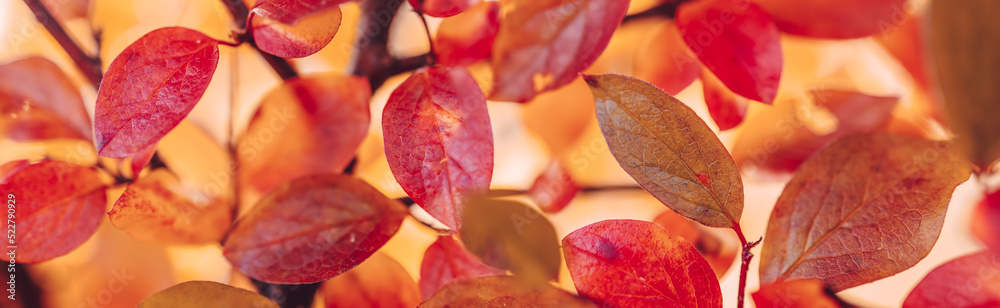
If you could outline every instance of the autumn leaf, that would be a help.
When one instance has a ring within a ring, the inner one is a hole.
[[[9,209],[13,204],[15,218],[2,219],[3,230],[12,230],[16,237],[8,239],[8,245],[17,246],[15,262],[25,264],[38,263],[67,254],[81,245],[94,234],[101,222],[106,203],[105,185],[101,181],[95,169],[57,161],[44,161],[28,165],[23,162],[13,162],[5,164],[7,174],[0,178],[0,191],[6,194]],[[1,259],[8,262],[12,256],[4,254]],[[15,225],[9,226],[12,221]]]
[[[933,61],[933,65],[943,98],[946,112],[958,147],[981,171],[989,172],[1000,156],[1000,123],[995,116],[1000,110],[1000,89],[995,81],[1000,79],[1000,61],[996,56],[1000,51],[1000,19],[996,19],[995,12],[1000,11],[1000,2],[984,0],[954,2],[937,1],[931,4],[930,32],[929,37]]]
[[[822,281],[815,279],[805,279],[780,282],[763,286],[751,295],[757,308],[837,308],[841,307],[839,301],[830,293],[825,290]]]
[[[881,44],[891,55],[895,57],[913,78],[916,83],[923,89],[930,89],[932,83],[928,65],[928,51],[925,47],[928,39],[927,34],[927,13],[911,15],[901,23],[892,28],[872,37],[877,42]]]
[[[257,47],[264,52],[284,58],[300,58],[314,54],[330,43],[333,38],[338,31],[342,20],[342,13],[338,5],[348,1],[340,0],[264,0],[257,3],[251,11],[249,19],[249,30]]]
[[[658,27],[650,38],[645,40],[637,49],[634,60],[633,77],[648,81],[672,95],[676,95],[689,86],[692,82],[698,78],[702,66],[696,56],[687,46],[683,39],[675,21],[671,20]]]
[[[1000,305],[1000,274],[1000,263],[996,254],[991,251],[981,251],[952,260],[934,269],[923,278],[910,292],[902,304],[902,308],[935,307],[951,307],[955,308],[972,307],[995,307]]]
[[[802,165],[782,192],[771,215],[763,244],[760,267],[761,285],[787,280],[817,278],[835,292],[891,276],[914,265],[928,254],[940,233],[949,201],[955,187],[969,178],[971,166],[951,151],[947,143],[888,134],[874,133],[843,138],[817,153]]]
[[[259,107],[251,119],[247,129],[238,139],[237,154],[242,169],[240,173],[241,180],[261,192],[265,192],[285,182],[301,176],[323,173],[340,173],[348,166],[368,131],[370,123],[369,101],[371,93],[369,84],[365,77],[343,76],[336,74],[322,74],[303,77],[287,81],[264,96]]]
[[[677,9],[677,23],[684,40],[705,66],[719,78],[721,82],[738,95],[767,104],[771,104],[777,93],[782,67],[782,55],[779,32],[771,18],[755,3],[748,1],[710,0],[684,2]]]
[[[809,92],[812,102],[798,101],[783,101],[747,120],[732,149],[733,158],[742,170],[755,173],[779,175],[794,173],[803,162],[820,149],[844,137],[861,133],[884,131],[892,119],[892,112],[897,105],[899,98],[890,96],[875,96],[853,91],[817,89]],[[831,114],[836,120],[835,127],[828,131],[822,130],[822,119]]]
[[[420,291],[424,298],[429,298],[440,289],[451,282],[485,276],[504,275],[505,271],[484,264],[478,257],[471,253],[459,242],[450,236],[439,236],[437,240],[427,248],[424,253],[420,269]]]
[[[471,202],[465,213],[465,224],[460,232],[462,241],[471,252],[480,257],[485,264],[502,269],[508,269],[523,282],[530,284],[544,284],[548,281],[557,279],[561,262],[558,238],[552,224],[540,213],[521,202],[499,199],[478,199]]]
[[[27,57],[0,65],[0,115],[0,133],[15,140],[24,141],[58,138],[71,138],[89,141],[92,139],[90,116],[87,112],[78,88],[62,71],[58,66],[45,58],[37,57]],[[7,117],[12,114],[19,114],[15,117]]]
[[[586,226],[567,235],[563,240],[565,258],[574,283],[581,296],[588,298],[606,307],[722,307],[722,298],[720,286],[712,269],[698,251],[686,241],[669,233],[662,227],[654,223],[634,220],[606,220]]]
[[[116,228],[124,231],[134,238],[148,242],[168,244],[194,245],[219,242],[232,225],[233,213],[229,201],[217,196],[212,196],[183,185],[174,175],[164,169],[158,169],[128,185],[125,191],[108,214],[111,222]]]
[[[377,252],[356,267],[338,276],[323,283],[321,291],[324,297],[325,307],[330,308],[343,307],[347,308],[362,307],[415,307],[421,303],[421,295],[417,285],[406,270],[395,260],[386,254]]]
[[[241,307],[278,308],[277,304],[265,297],[247,290],[211,281],[187,281],[150,295],[137,306],[141,308],[162,308],[179,307],[202,308],[229,307]]]
[[[680,214],[710,227],[731,227],[739,223],[743,207],[743,184],[735,164],[726,149],[710,128],[686,105],[653,85],[634,78],[611,74],[599,75],[584,75],[592,90],[597,108],[597,116],[601,129],[612,153],[624,170],[628,173],[645,189],[666,205]]]
[[[818,0],[805,2],[794,0],[760,0],[756,2],[772,17],[780,30],[787,33],[817,38],[838,39],[859,38],[875,34],[893,27],[893,22],[900,21],[907,16],[907,12],[910,8],[906,0]]]
[[[424,14],[435,17],[450,17],[461,13],[467,9],[474,6],[483,0],[408,0],[412,7]]]
[[[217,41],[195,30],[177,27],[168,27],[152,31],[137,40],[120,53],[110,65],[102,81],[98,94],[94,121],[98,154],[102,156],[119,158],[130,156],[157,142],[185,118],[204,93],[217,66],[219,53]]]
[[[701,253],[712,268],[717,278],[721,279],[731,266],[736,257],[737,249],[736,245],[728,245],[728,242],[705,227],[701,226],[669,209],[668,209],[655,217],[653,222],[665,228],[669,234],[678,236],[685,240],[692,245]],[[732,235],[733,242],[738,243],[737,239],[734,233],[727,233]]]
[[[973,234],[990,249],[1000,252],[1000,230],[996,229],[1000,226],[1000,188],[992,192],[988,192],[975,206],[971,219],[970,227]]]
[[[489,58],[499,28],[500,18],[500,6],[498,1],[484,1],[457,15],[443,20],[439,26],[434,41],[435,50],[438,63],[442,65],[468,65]]]
[[[747,111],[749,100],[732,92],[713,74],[708,69],[703,69],[701,75],[704,97],[710,115],[717,125],[720,130],[728,130],[737,126],[742,123]]]
[[[407,213],[404,205],[387,197],[366,182],[344,175],[325,174],[302,177],[280,186],[261,199],[250,212],[237,222],[223,243],[224,255],[231,263],[249,276],[268,283],[292,284],[314,283],[334,277],[356,266],[373,254],[395,234]]]
[[[464,67],[427,67],[417,71],[392,92],[384,109],[382,121],[386,157],[393,175],[408,196],[432,216],[454,230],[461,228],[462,209],[466,198],[488,190],[493,170],[493,138],[485,98],[469,72]]]
[[[540,138],[547,146],[553,158],[560,159],[567,159],[575,148],[578,141],[595,118],[591,92],[587,84],[583,79],[578,77],[564,87],[538,95],[523,107],[524,124],[529,130]],[[556,114],[560,116],[552,116]]]
[[[551,285],[525,286],[512,276],[488,276],[459,281],[447,285],[418,307],[425,308],[470,307],[550,307],[569,308],[598,307],[592,303]]]
[[[594,62],[607,46],[613,33],[621,22],[627,10],[628,1],[618,0],[508,0],[510,10],[505,13],[493,48],[492,67],[494,71],[495,88],[491,100],[522,102],[529,101],[539,93],[560,88],[569,83]]]
[[[155,143],[141,150],[131,157],[130,163],[129,163],[132,174],[132,178],[134,179],[138,178],[140,173],[151,160],[156,153],[157,145],[159,143]]]
[[[571,175],[563,164],[558,160],[552,160],[543,172],[537,177],[528,191],[528,195],[538,204],[539,208],[548,213],[557,213],[567,206],[581,189],[574,181]]]

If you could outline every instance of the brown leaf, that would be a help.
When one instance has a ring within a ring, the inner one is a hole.
[[[457,282],[448,285],[418,307],[425,308],[471,307],[525,307],[548,308],[570,308],[597,307],[596,305],[562,290],[546,284],[532,287],[524,286],[511,276],[487,276]]]
[[[334,277],[358,265],[380,248],[398,231],[403,219],[407,214],[405,206],[387,197],[370,185],[358,179],[345,175],[325,174],[302,177],[282,185],[272,191],[258,202],[253,209],[234,226],[223,243],[225,257],[235,266],[251,277],[264,282],[283,284],[296,284],[313,283]]]
[[[217,196],[209,196],[185,186],[172,174],[164,169],[157,169],[144,177],[128,185],[108,215],[112,224],[137,239],[148,242],[168,244],[183,244],[192,245],[219,242],[231,226],[233,212],[228,201]]]
[[[996,116],[1000,111],[1000,86],[996,85],[1000,76],[1000,23],[995,13],[1000,11],[1000,2],[989,0],[972,0],[968,1],[935,1],[931,3],[930,42],[933,64],[944,100],[945,108],[958,148],[980,169],[977,173],[989,170],[1000,157],[1000,123]]]
[[[841,306],[837,299],[830,293],[826,291],[821,280],[815,279],[806,279],[804,280],[795,280],[780,282],[763,286],[757,291],[752,294],[755,306],[759,308],[839,308]]]
[[[761,285],[787,280],[814,278],[820,279],[835,292],[890,276],[911,267],[928,254],[940,233],[949,201],[955,187],[969,178],[971,165],[951,151],[947,143],[879,133],[845,137],[817,153],[801,166],[780,196],[770,218],[762,250],[760,268]]]
[[[324,297],[325,307],[330,308],[343,307],[347,308],[360,307],[382,307],[389,308],[393,307],[406,308],[415,307],[421,303],[421,295],[417,285],[407,271],[395,260],[386,254],[377,252],[356,267],[338,276],[323,283],[321,291]]]
[[[36,125],[28,126],[21,129],[8,129],[6,135],[10,135],[13,139],[21,141],[54,138],[74,138],[88,141],[92,140],[92,126],[78,87],[66,76],[58,66],[45,58],[35,57],[28,57],[0,65],[0,123],[15,120],[7,118],[10,113],[19,113],[16,123],[33,123],[34,121],[23,119],[24,115],[39,120]],[[0,129],[7,125],[0,124]]]
[[[265,297],[250,291],[211,281],[187,281],[171,287],[149,296],[139,304],[138,308],[169,308],[178,307],[201,308],[236,307],[278,308],[277,304]]]
[[[653,85],[634,78],[612,74],[599,75],[584,75],[594,94],[599,124],[611,151],[622,167],[645,189],[666,205],[680,214],[710,227],[730,227],[739,223],[743,207],[743,187],[740,175],[733,160],[713,131],[686,105]]]
[[[544,284],[551,280],[557,279],[561,263],[559,243],[554,227],[542,214],[520,202],[500,199],[479,199],[471,201],[464,218],[466,223],[460,231],[462,241],[471,252],[480,257],[485,264],[498,268],[511,270],[520,280],[532,284]]]
[[[995,253],[991,251],[982,251],[952,260],[934,269],[914,287],[902,304],[902,308],[939,307],[963,308],[968,307],[995,307],[1000,306],[1000,261]]]

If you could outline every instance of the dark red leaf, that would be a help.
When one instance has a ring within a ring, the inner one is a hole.
[[[424,14],[435,17],[450,17],[461,13],[467,9],[474,6],[483,0],[409,0],[411,6]]]
[[[475,81],[464,67],[429,67],[418,70],[396,89],[390,96],[383,112],[382,122],[386,156],[392,173],[403,189],[412,199],[432,216],[454,230],[460,229],[464,202],[467,197],[488,190],[493,170],[493,139],[485,98]]]
[[[72,138],[90,141],[92,137],[92,128],[89,115],[86,110],[78,88],[61,70],[58,66],[45,58],[35,57],[28,57],[0,65],[0,129],[1,133],[6,126],[6,135],[13,139],[21,141],[55,138]],[[18,114],[18,117],[9,117],[10,114]],[[2,124],[9,121],[18,124]]]
[[[721,82],[711,71],[704,69],[701,75],[704,97],[710,115],[718,126],[720,130],[728,130],[734,128],[742,122],[746,114],[747,108],[749,104],[749,100],[732,92],[727,88]]]
[[[314,283],[337,276],[359,264],[380,248],[396,233],[407,213],[405,206],[387,197],[367,183],[349,176],[328,174],[302,177],[280,186],[259,201],[255,207],[234,226],[223,243],[224,255],[230,262],[249,276],[264,282],[286,284]]]
[[[980,202],[975,206],[970,225],[974,235],[989,248],[1000,253],[1000,189],[986,194]]]
[[[265,0],[257,3],[251,12],[249,20],[249,29],[257,47],[266,52],[284,58],[300,58],[316,53],[328,44],[339,30],[342,18],[342,13],[338,5],[348,1],[342,0]]]
[[[270,92],[263,98],[246,131],[239,139],[237,146],[241,180],[261,192],[265,192],[285,182],[304,175],[323,173],[340,173],[349,164],[367,133],[370,125],[369,99],[371,94],[369,83],[365,78],[335,74],[326,74],[304,77],[288,81]]]
[[[618,0],[510,0],[509,9],[504,16],[493,50],[492,64],[495,87],[490,99],[504,101],[527,102],[540,93],[559,88],[569,83],[594,62],[607,46],[613,33],[622,21],[627,9],[628,1]]]
[[[672,235],[677,235],[693,245],[706,259],[716,275],[717,278],[721,278],[728,270],[732,265],[737,253],[738,247],[722,239],[719,235],[705,227],[697,224],[669,209],[654,218],[653,222],[662,226]],[[735,234],[731,232],[726,232],[732,239],[732,243],[738,243]]]
[[[563,239],[564,252],[568,268],[578,291],[581,295],[607,307],[722,307],[722,298],[720,286],[712,269],[699,252],[688,242],[667,232],[663,227],[650,222],[631,220],[606,220],[586,226],[571,233]]]
[[[420,271],[420,290],[425,298],[429,298],[444,286],[454,281],[486,276],[503,275],[505,271],[491,267],[485,264],[476,256],[471,253],[459,242],[450,236],[440,236],[424,253]]]
[[[157,142],[178,124],[191,110],[203,95],[217,66],[219,53],[217,41],[195,30],[177,27],[168,27],[149,32],[121,52],[110,65],[101,83],[96,104],[95,127],[98,154],[102,156],[119,158],[133,155]]]
[[[779,32],[771,18],[755,3],[748,1],[714,0],[688,1],[678,7],[677,14],[677,22],[686,43],[706,67],[712,71],[727,87],[737,94],[750,99],[770,104],[776,96],[782,68],[782,55]]]
[[[821,280],[815,279],[805,279],[780,282],[763,286],[758,291],[753,293],[752,296],[756,307],[761,308],[837,308],[841,307],[839,301],[829,292],[825,289]]]
[[[1000,261],[994,251],[982,251],[952,260],[934,269],[923,278],[909,294],[902,304],[902,308],[943,307],[959,308],[972,307],[996,307],[1000,305]]]
[[[927,255],[940,234],[948,204],[955,187],[969,178],[972,166],[943,141],[938,142],[890,134],[874,133],[843,138],[820,151],[803,164],[786,186],[772,212],[762,247],[760,270],[761,285],[788,280],[817,278],[835,292],[891,276],[911,267]]]
[[[117,228],[124,231],[134,238],[153,243],[193,245],[211,243],[216,243],[221,240],[232,224],[233,212],[228,200],[215,196],[211,196],[182,185],[174,175],[164,169],[158,169],[127,186],[125,191],[115,203],[108,215],[112,224]]]
[[[322,292],[326,308],[384,307],[388,308],[395,307],[403,308],[416,307],[422,301],[420,291],[410,274],[395,260],[386,254],[377,252],[356,267],[342,274],[323,283]]]
[[[83,244],[97,229],[102,219],[106,203],[105,185],[101,181],[95,169],[57,161],[43,161],[25,166],[23,162],[9,163],[3,168],[9,171],[0,181],[0,189],[6,196],[8,206],[7,219],[2,219],[3,230],[13,230],[15,236],[4,241],[7,246],[17,246],[15,262],[26,264],[42,262],[68,253]],[[4,253],[2,260],[9,261],[11,256]],[[8,226],[12,220],[16,226]]]
[[[574,181],[565,166],[559,160],[552,160],[544,172],[536,178],[528,193],[537,203],[540,209],[548,213],[557,213],[567,206],[573,199],[580,190],[580,188]]]
[[[418,307],[425,308],[476,307],[546,307],[573,308],[598,307],[592,303],[550,285],[524,286],[512,276],[486,276],[456,282],[446,286]]]
[[[792,34],[821,38],[838,39],[845,39],[865,37],[887,29],[893,27],[893,23],[900,22],[906,18],[909,7],[906,0],[815,0],[806,2],[795,0],[762,0],[756,1],[774,20],[781,31]]]
[[[699,76],[702,66],[693,52],[687,47],[675,22],[671,20],[664,23],[652,36],[639,46],[635,56],[633,76],[640,79],[648,81],[672,95],[676,95],[691,84]]]
[[[500,17],[500,6],[498,1],[485,1],[460,14],[443,20],[438,29],[434,44],[438,62],[443,65],[468,65],[480,60],[488,58],[492,52],[493,44],[499,29]]]

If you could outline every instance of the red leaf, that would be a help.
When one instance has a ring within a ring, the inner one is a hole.
[[[144,168],[151,160],[156,153],[157,143],[155,143],[140,151],[132,156],[130,163],[130,167],[132,174],[132,178],[134,179],[138,178],[140,173]]]
[[[239,139],[237,146],[241,169],[241,181],[246,182],[259,191],[265,192],[285,182],[301,176],[322,173],[340,173],[349,164],[367,133],[370,125],[369,101],[371,93],[368,81],[363,77],[345,76],[327,74],[299,78],[286,82],[266,95],[250,122],[246,131]]]
[[[328,44],[339,30],[342,18],[342,13],[338,5],[348,1],[340,0],[267,0],[258,2],[251,12],[249,19],[249,29],[257,47],[266,52],[284,58],[300,58],[316,53]]]
[[[467,9],[474,6],[482,0],[408,0],[412,7],[424,14],[435,17],[450,17],[461,13]]]
[[[939,236],[954,187],[969,179],[972,166],[945,143],[889,134],[876,133],[852,136],[842,139],[821,150],[800,167],[780,196],[771,215],[762,247],[760,270],[761,285],[780,281],[814,278],[820,279],[834,292],[888,277],[911,267],[927,255]]]
[[[676,95],[691,84],[699,76],[702,65],[691,50],[686,46],[675,21],[666,21],[651,37],[638,47],[634,62],[634,77],[648,81],[672,95]]]
[[[985,195],[981,201],[975,206],[970,225],[973,233],[977,238],[989,248],[1000,253],[1000,224],[1000,189],[999,189]]]
[[[538,204],[539,208],[548,213],[557,213],[567,206],[581,189],[574,181],[569,173],[559,160],[552,160],[544,172],[536,178],[528,193]]]
[[[8,202],[8,214],[12,214],[13,218],[2,219],[3,230],[14,230],[15,237],[7,239],[6,245],[17,246],[15,261],[24,264],[39,263],[66,254],[83,244],[97,229],[100,224],[106,204],[105,186],[101,181],[95,169],[57,161],[44,161],[26,166],[23,162],[9,163],[4,167],[9,173],[0,180],[0,191],[6,194]],[[11,256],[4,254],[2,260],[9,261]],[[15,226],[8,226],[10,221],[15,221]],[[14,213],[9,211],[13,207]]]
[[[824,288],[821,280],[815,279],[808,279],[804,280],[795,280],[771,284],[763,286],[758,291],[753,293],[752,296],[756,307],[761,308],[837,308],[841,307],[839,301],[830,293]]]
[[[952,260],[934,269],[916,285],[901,305],[904,308],[933,307],[950,307],[954,308],[973,307],[995,307],[1000,306],[1000,274],[1000,262],[997,255],[991,251],[982,251]]]
[[[486,276],[504,275],[505,271],[491,267],[485,264],[476,256],[471,253],[459,242],[450,236],[440,236],[424,253],[420,271],[420,290],[425,298],[429,298],[436,292],[446,285],[454,281]]]
[[[764,173],[787,174],[796,171],[802,163],[820,149],[845,136],[883,130],[889,123],[898,101],[897,97],[870,96],[859,92],[835,90],[812,90],[810,94],[817,108],[811,108],[808,102],[794,101],[782,102],[752,118],[747,121],[733,148],[732,153],[734,159],[741,169]],[[837,118],[836,129],[831,132],[822,132],[812,128],[811,124],[816,122],[820,115],[828,112]]]
[[[722,307],[722,298],[720,286],[712,269],[698,251],[686,241],[669,233],[662,227],[654,223],[634,220],[606,220],[586,226],[571,233],[563,239],[564,252],[568,268],[578,291],[581,295],[607,307]]]
[[[95,123],[97,150],[101,156],[118,158],[130,156],[154,144],[176,126],[192,109],[204,93],[217,66],[219,53],[217,41],[195,30],[177,27],[168,27],[149,32],[121,52],[110,65],[101,83],[96,104]]]
[[[326,308],[332,308],[343,307],[347,308],[362,307],[416,307],[422,300],[418,287],[408,272],[394,259],[383,253],[376,253],[354,268],[338,276],[323,283],[322,292]]]
[[[88,114],[78,88],[61,70],[58,66],[45,58],[35,57],[28,57],[0,65],[0,111],[3,115],[0,121],[10,121],[23,124],[9,126],[6,134],[13,139],[23,141],[54,138],[73,138],[91,141],[92,128]],[[16,120],[8,119],[8,114],[17,113]]]
[[[491,96],[492,100],[526,102],[542,92],[557,89],[571,82],[581,72],[592,64],[607,46],[613,33],[621,22],[627,10],[628,1],[620,0],[510,0],[509,5],[510,9],[504,16],[493,50],[492,67],[494,71],[495,89]]]
[[[196,191],[182,185],[176,177],[164,169],[158,169],[135,182],[129,184],[108,215],[112,224],[117,228],[124,231],[134,238],[154,243],[192,245],[219,242],[233,223],[232,209],[227,200]]]
[[[704,98],[710,115],[718,126],[720,130],[728,130],[734,128],[742,122],[746,114],[747,108],[749,104],[749,100],[732,92],[722,84],[718,78],[708,70],[704,69],[701,74],[701,78],[703,86]]]
[[[693,245],[705,258],[713,270],[717,278],[721,278],[726,273],[733,263],[736,257],[737,249],[736,245],[727,245],[729,242],[724,241],[714,232],[668,209],[654,218],[653,222],[662,226],[672,235],[677,235]],[[734,233],[725,233],[730,235],[734,243],[738,243]]]
[[[302,177],[276,188],[258,202],[253,209],[235,225],[223,243],[224,255],[230,262],[249,276],[268,283],[291,284],[313,283],[334,277],[361,263],[387,242],[396,232],[407,214],[405,206],[385,196],[367,183],[349,176],[328,174]]]
[[[596,307],[593,303],[547,284],[529,287],[523,285],[512,276],[486,276],[456,282],[446,286],[418,307],[425,308],[471,307],[550,307],[573,308]]]
[[[498,1],[485,1],[464,12],[453,17],[444,19],[439,26],[434,42],[438,62],[443,65],[468,65],[480,60],[485,59],[490,56],[499,27],[500,19],[500,6]]]
[[[910,8],[906,5],[906,0],[817,0],[804,2],[796,0],[762,0],[756,2],[771,16],[781,31],[792,34],[819,38],[840,39],[858,38],[868,36],[892,27],[891,23],[897,20],[902,21],[907,15],[905,10]]]
[[[395,90],[389,98],[383,113],[384,146],[388,162],[394,177],[408,195],[432,216],[454,230],[460,229],[464,198],[488,190],[493,170],[493,139],[485,98],[469,72],[464,67],[429,67],[417,71]]]
[[[778,30],[771,18],[757,4],[747,1],[712,0],[686,2],[677,8],[677,22],[686,43],[706,67],[712,71],[727,87],[737,94],[750,99],[770,104],[777,93],[782,67],[782,54]]]

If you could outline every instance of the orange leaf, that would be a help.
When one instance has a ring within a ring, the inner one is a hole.
[[[675,21],[666,21],[652,36],[643,42],[637,49],[634,64],[634,77],[648,81],[672,95],[676,95],[691,84],[699,76],[701,64],[695,55],[687,46],[683,39]]]
[[[542,285],[529,287],[521,285],[513,276],[488,276],[459,281],[446,286],[418,307],[425,308],[470,307],[549,307],[572,308],[597,307],[596,305],[560,289],[547,285]]]
[[[995,307],[1000,306],[1000,274],[1000,262],[997,255],[991,251],[982,251],[952,260],[934,269],[913,288],[902,304],[902,308],[937,307],[950,307],[954,308],[975,307]]]
[[[348,308],[359,307],[415,307],[421,303],[420,291],[413,279],[398,262],[386,254],[377,252],[356,267],[338,276],[323,283],[322,291],[326,308],[344,307]]]
[[[267,298],[250,291],[211,281],[187,281],[160,291],[151,295],[138,305],[139,308],[165,308],[178,307],[201,308],[228,307],[242,307],[275,308],[279,306]]]
[[[808,279],[804,280],[795,280],[775,283],[763,286],[756,292],[751,295],[757,308],[839,308],[841,305],[832,293],[826,291],[821,281],[817,279]]]
[[[435,50],[438,62],[442,65],[468,65],[480,60],[486,59],[490,56],[495,38],[499,29],[500,17],[500,6],[498,1],[487,1],[479,4],[462,13],[443,20],[438,28],[434,41]]]

